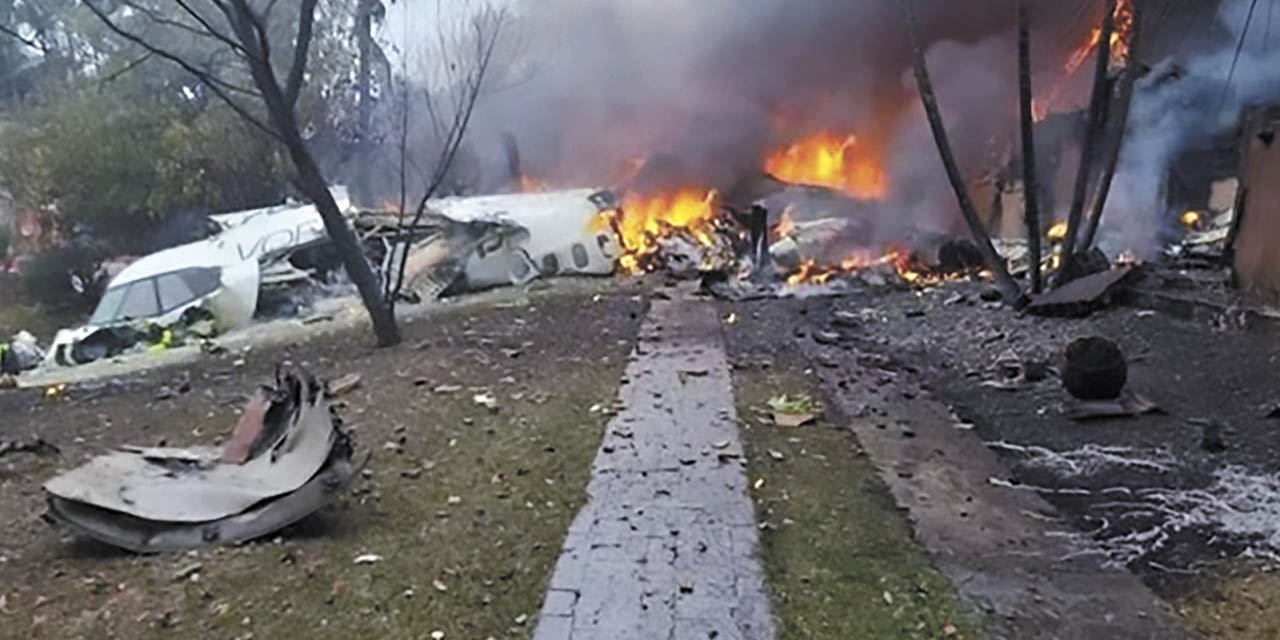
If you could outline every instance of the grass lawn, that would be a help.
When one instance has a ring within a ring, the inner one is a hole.
[[[92,400],[72,390],[65,401],[51,401],[23,391],[0,395],[0,411],[13,417],[0,435],[38,432],[62,448],[61,456],[12,455],[0,464],[0,638],[435,638],[528,638],[568,525],[585,499],[583,491],[606,418],[591,407],[612,403],[643,307],[639,301],[619,294],[593,298],[542,292],[516,304],[433,316],[407,326],[405,346],[389,350],[370,350],[366,333],[344,333],[277,351],[250,354],[244,367],[232,363],[239,353],[181,370],[155,371],[137,385]],[[339,503],[269,540],[226,549],[143,557],[60,536],[37,519],[43,503],[40,484],[60,468],[122,443],[205,444],[230,432],[243,397],[284,358],[331,378],[356,370],[364,382],[344,400],[343,415],[360,446],[375,451],[366,475]],[[181,375],[191,376],[192,392],[171,399],[155,400],[159,386]],[[483,391],[497,396],[498,412],[492,413],[472,398]],[[357,565],[356,557],[374,554],[378,560]]]
[[[767,400],[780,394],[817,393],[814,382],[797,367],[775,365],[765,369],[754,365],[734,371],[738,413],[743,422],[753,500],[760,525],[763,562],[779,626],[779,640],[822,639],[975,638],[947,580],[931,568],[927,556],[914,542],[905,515],[895,507],[872,462],[859,450],[855,437],[825,419],[797,428],[774,427],[765,408]]]

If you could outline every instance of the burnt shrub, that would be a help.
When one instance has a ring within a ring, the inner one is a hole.
[[[21,269],[23,287],[29,299],[54,307],[63,309],[90,310],[97,301],[103,285],[100,268],[105,256],[92,245],[73,243],[65,246],[47,250],[34,254],[23,261]],[[83,285],[82,291],[77,291],[73,283],[73,277],[78,278]]]

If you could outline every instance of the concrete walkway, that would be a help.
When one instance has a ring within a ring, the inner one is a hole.
[[[597,640],[772,639],[774,628],[757,553],[757,536],[737,430],[730,376],[722,344],[721,321],[712,305],[688,300],[656,301],[644,325],[620,392],[621,413],[608,424],[588,488],[589,501],[572,525],[542,609],[534,640]]]

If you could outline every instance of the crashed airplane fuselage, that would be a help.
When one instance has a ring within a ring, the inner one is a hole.
[[[192,334],[203,337],[249,325],[257,309],[260,289],[272,279],[266,270],[283,264],[293,253],[328,241],[322,219],[313,205],[288,204],[264,209],[210,216],[221,230],[208,239],[151,254],[131,264],[112,280],[87,326],[59,332],[45,362],[69,367],[116,355],[145,344],[168,344],[173,337],[166,329],[204,324]],[[524,283],[537,278],[564,275],[611,275],[620,250],[615,235],[600,224],[600,213],[615,205],[610,192],[587,189],[555,192],[444,198],[429,202],[428,237],[396,251],[408,253],[404,272],[408,288],[422,299],[435,298],[447,289],[470,290]],[[345,191],[335,189],[336,199],[349,218],[360,216],[349,207]],[[398,268],[392,260],[383,265],[384,272]]]
[[[212,326],[205,329],[209,334],[247,326],[256,311],[262,266],[288,257],[293,252],[325,242],[328,238],[318,212],[313,205],[288,204],[256,210],[209,216],[221,231],[207,239],[157,252],[135,261],[113,278],[86,326],[58,332],[45,362],[67,366],[85,363],[118,354],[145,340],[163,344],[168,338],[164,332],[169,327],[208,319]],[[344,209],[348,207],[345,193],[335,188],[335,198]]]

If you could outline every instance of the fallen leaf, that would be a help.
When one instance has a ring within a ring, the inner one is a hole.
[[[768,453],[771,458],[777,461],[781,461],[785,460],[785,455],[779,451],[773,450],[769,450]]]
[[[811,413],[791,413],[773,412],[772,416],[774,424],[777,426],[787,428],[794,428],[803,426],[815,420],[817,416]]]
[[[441,592],[448,592],[448,586],[438,579],[435,579],[432,584],[435,589]]]
[[[957,628],[953,624],[948,623],[943,627],[942,632],[944,637],[950,637],[955,636],[958,632]]]
[[[364,554],[356,557],[354,560],[354,564],[359,565],[376,563],[384,560],[382,556],[375,554]]]
[[[883,591],[883,598],[887,605],[893,605],[893,597],[891,593],[887,591]]]
[[[527,614],[521,614],[515,618],[515,623],[518,625],[524,625],[528,618]]]

